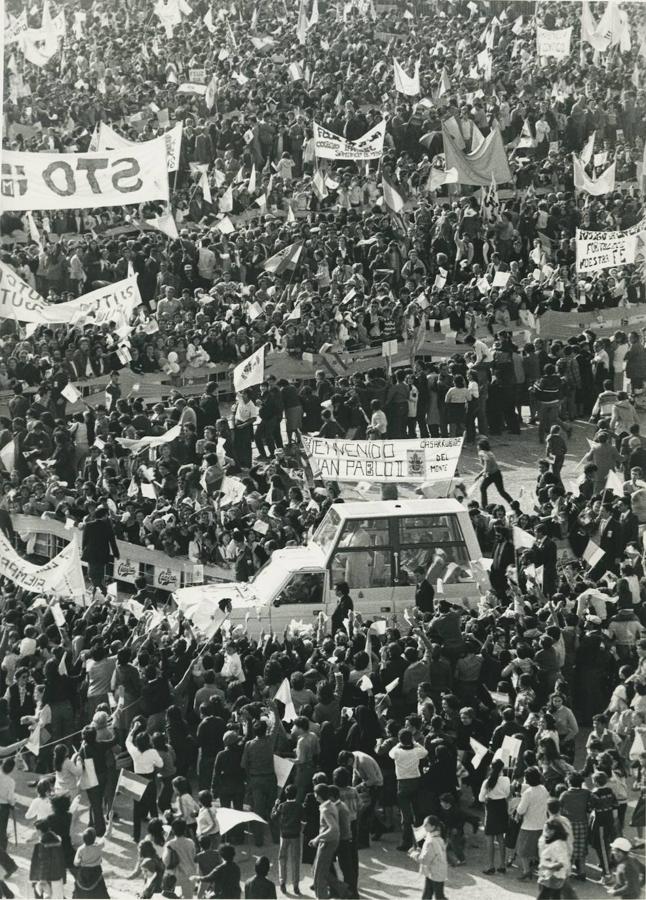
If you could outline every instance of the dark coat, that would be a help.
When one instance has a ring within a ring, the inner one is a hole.
[[[97,519],[86,524],[83,530],[82,549],[82,560],[92,564],[106,564],[114,558],[119,558],[120,555],[111,523],[106,519]]]

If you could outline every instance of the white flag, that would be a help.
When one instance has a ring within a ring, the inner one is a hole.
[[[205,202],[212,204],[212,197],[208,177],[206,171],[204,171],[200,179],[199,183],[199,187],[201,188],[203,196]]]
[[[266,345],[263,345],[246,359],[236,366],[233,373],[233,383],[235,392],[239,392],[253,386],[261,383],[264,379],[264,361]]]
[[[397,59],[393,57],[394,77],[395,87],[398,92],[409,96],[415,96],[420,94],[420,87],[419,76],[420,63],[419,59],[415,65],[414,75],[410,78],[400,65]]]

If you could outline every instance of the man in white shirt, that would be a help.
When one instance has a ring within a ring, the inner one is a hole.
[[[389,751],[389,755],[395,764],[395,768],[402,825],[402,842],[398,849],[406,851],[415,844],[413,833],[413,827],[419,817],[418,813],[421,785],[421,778],[419,766],[420,761],[428,756],[428,751],[420,745],[414,742],[412,732],[407,729],[401,729],[398,735],[399,743]]]
[[[155,783],[154,776],[157,769],[163,768],[164,763],[158,751],[151,746],[150,737],[146,731],[141,729],[141,725],[135,724],[126,739],[126,748],[133,761],[134,774],[145,777],[148,783],[141,797],[133,801],[133,838],[136,842],[140,841],[142,820],[147,816],[153,817],[157,814]]]

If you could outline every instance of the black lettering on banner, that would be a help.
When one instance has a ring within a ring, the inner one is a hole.
[[[125,169],[121,171],[113,171],[112,178],[113,188],[121,193],[131,193],[140,190],[144,182],[137,177],[140,173],[140,169],[138,161],[130,156],[116,161],[115,166],[125,165]],[[128,179],[135,179],[133,183],[129,184],[126,183]]]
[[[93,159],[95,158],[80,158],[77,163],[77,170],[87,172],[87,179],[91,189],[94,194],[100,194],[101,190],[96,175],[97,170],[108,169],[108,160],[105,158]]]
[[[75,193],[76,188],[73,170],[70,164],[62,160],[57,160],[46,167],[43,171],[42,176],[45,183],[50,190],[59,196],[70,196]],[[60,188],[54,183],[53,176],[58,169],[65,177],[65,188]]]

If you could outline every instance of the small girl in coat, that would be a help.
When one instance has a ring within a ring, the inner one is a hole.
[[[423,824],[426,834],[422,847],[418,850],[412,850],[410,855],[418,861],[421,873],[425,878],[425,882],[422,900],[445,900],[444,885],[447,875],[447,858],[445,841],[442,836],[442,827],[441,822],[436,816],[427,816]]]

